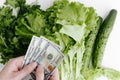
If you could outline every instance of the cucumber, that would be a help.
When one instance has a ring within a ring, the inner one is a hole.
[[[84,71],[89,68],[90,63],[93,50],[94,43],[98,32],[100,27],[102,23],[102,19],[103,20],[100,16],[97,22],[97,26],[94,28],[94,31],[93,29],[85,40],[85,51],[83,57],[83,61],[84,65],[83,63],[83,69],[81,70],[85,70]]]
[[[103,53],[105,49],[108,38],[113,28],[114,23],[116,18],[117,12],[117,10],[113,9],[109,12],[109,13],[107,17],[105,19],[102,25],[101,26],[97,36],[96,39],[94,47],[94,49],[92,57],[92,63],[94,68],[99,68],[101,65],[102,60],[103,56]]]

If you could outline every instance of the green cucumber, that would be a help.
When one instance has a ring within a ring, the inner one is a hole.
[[[105,18],[105,19],[102,25],[101,26],[97,36],[96,39],[95,43],[94,48],[92,59],[93,67],[95,68],[99,68],[101,66],[103,55],[103,53],[105,49],[108,38],[113,28],[114,23],[116,18],[117,12],[117,10],[113,9],[109,12],[108,16]]]
[[[94,31],[93,29],[85,40],[85,50],[83,58],[83,64],[84,62],[83,66],[83,70],[85,70],[89,68],[90,63],[93,50],[94,43],[97,35],[100,27],[102,23],[102,19],[103,20],[100,16],[97,22],[97,25],[94,29]]]

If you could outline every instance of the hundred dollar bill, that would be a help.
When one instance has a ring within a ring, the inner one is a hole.
[[[44,80],[48,80],[55,70],[63,60],[64,58],[64,56],[61,51],[62,50],[60,46],[49,40],[43,37],[39,37],[33,36],[27,51],[25,57],[24,61],[23,62],[23,67],[31,62],[34,62],[32,61],[36,62],[44,67]],[[36,80],[35,72],[36,74],[35,69],[30,75],[26,76],[23,80]]]
[[[30,63],[30,61],[32,57],[33,56],[35,51],[36,51],[36,47],[38,46],[38,42],[40,41],[39,37],[33,36],[30,43],[25,56],[22,67],[23,67],[29,63]]]

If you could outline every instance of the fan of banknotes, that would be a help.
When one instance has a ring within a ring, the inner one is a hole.
[[[38,62],[36,63],[41,64],[44,68],[44,80],[48,80],[51,75],[52,75],[54,71],[59,65],[63,60],[64,58],[64,56],[61,51],[62,49],[62,47],[49,40],[42,36],[41,37],[33,36],[30,43],[25,56],[23,63],[23,67],[31,62]],[[35,69],[30,75],[26,76],[23,80],[36,80],[35,73]]]

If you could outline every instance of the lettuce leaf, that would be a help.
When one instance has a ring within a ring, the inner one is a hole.
[[[58,42],[62,43],[60,45],[65,48],[65,51],[62,52],[65,54],[65,59],[61,66],[60,65],[61,80],[84,80],[84,77],[81,72],[82,68],[82,63],[83,65],[82,59],[84,54],[85,48],[85,38],[87,37],[91,30],[93,30],[97,24],[98,17],[94,9],[90,7],[86,7],[82,4],[77,2],[72,2],[68,4],[65,4],[67,5],[60,9],[59,9],[57,13],[56,14],[56,24],[58,24],[62,26],[58,33],[61,34],[65,34],[63,35],[70,36],[68,37],[74,40],[72,41],[76,42],[72,45],[71,46],[70,44],[68,49],[67,47],[68,45],[63,45],[62,42],[64,41],[60,41],[61,39],[57,37]],[[64,42],[64,44],[69,44],[65,42]],[[67,39],[66,37],[65,39]]]
[[[61,30],[60,31],[60,32],[65,34],[71,37],[76,41],[78,42],[81,41],[81,40],[84,35],[85,38],[94,27],[95,29],[96,23],[97,25],[96,21],[98,20],[98,17],[94,9],[90,7],[89,8],[84,6],[83,4],[77,2],[73,2],[69,4],[64,7],[58,11],[57,16],[56,23],[61,24],[63,26]]]

